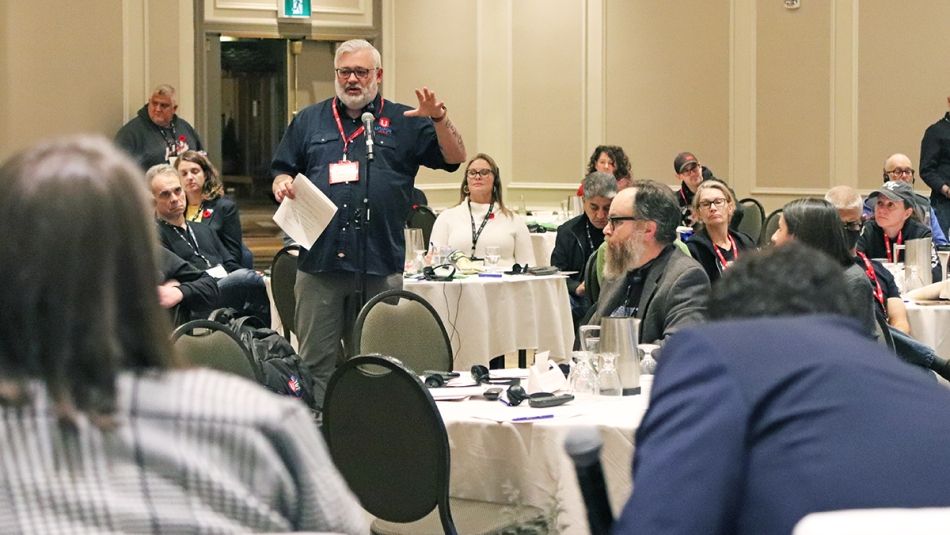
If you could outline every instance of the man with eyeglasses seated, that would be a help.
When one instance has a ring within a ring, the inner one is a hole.
[[[315,396],[321,405],[327,382],[334,369],[341,338],[349,340],[349,331],[355,317],[345,311],[359,309],[355,296],[361,267],[361,237],[366,238],[365,300],[388,289],[401,288],[405,257],[404,229],[411,202],[415,176],[420,166],[454,172],[467,157],[462,137],[448,117],[445,104],[427,87],[415,90],[419,105],[415,108],[383,99],[379,92],[383,71],[379,51],[364,39],[344,41],[335,52],[335,96],[301,110],[290,123],[276,151],[271,166],[273,193],[277,201],[296,197],[292,179],[301,172],[338,207],[335,216],[320,237],[301,254],[295,289],[297,297],[296,321],[301,355],[317,380]],[[367,167],[368,145],[361,117],[367,113],[373,114],[374,156],[369,175]],[[356,225],[364,214],[363,199],[368,197],[370,214],[368,229],[358,230]]]
[[[889,181],[868,196],[875,203],[874,218],[865,223],[856,244],[857,250],[872,258],[883,258],[888,262],[904,262],[904,257],[898,254],[897,245],[903,245],[909,240],[932,237],[931,229],[912,216],[917,205],[911,186],[905,182],[897,181]],[[931,251],[932,281],[942,280],[942,269],[932,243]]]
[[[599,324],[602,317],[635,317],[640,319],[639,343],[662,343],[667,337],[683,327],[702,321],[710,285],[709,278],[700,264],[673,245],[680,216],[680,212],[674,194],[667,186],[651,180],[636,180],[632,186],[619,192],[611,204],[607,225],[604,230],[606,244],[605,284],[590,324]]]
[[[883,173],[883,179],[885,183],[892,180],[905,182],[913,186],[915,179],[915,173],[910,158],[904,154],[896,153],[887,158],[884,164]],[[941,227],[937,216],[928,198],[915,192],[916,205],[914,216],[922,223],[928,224],[933,234],[933,244],[938,245],[948,245],[948,241]],[[865,201],[863,214],[865,219],[873,218],[874,204],[870,198]]]

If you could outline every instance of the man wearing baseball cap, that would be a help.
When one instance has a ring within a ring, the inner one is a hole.
[[[693,224],[691,209],[693,199],[695,192],[699,185],[704,179],[703,174],[703,168],[697,157],[690,152],[681,152],[675,157],[673,165],[674,171],[681,182],[680,188],[677,192],[677,197],[682,217],[682,224],[688,226]]]
[[[909,183],[899,181],[889,181],[868,196],[874,203],[874,219],[867,222],[864,226],[856,244],[857,249],[871,258],[884,258],[888,262],[901,262],[905,259],[897,254],[896,245],[904,245],[907,241],[920,238],[932,238],[932,233],[929,227],[921,223],[912,216],[917,205],[913,190]],[[934,281],[942,280],[940,264],[935,250],[931,244],[931,263]]]

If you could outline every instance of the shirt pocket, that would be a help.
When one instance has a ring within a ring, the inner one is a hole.
[[[323,168],[342,159],[342,147],[339,133],[335,131],[316,131],[308,138],[307,149],[308,171],[317,168]]]

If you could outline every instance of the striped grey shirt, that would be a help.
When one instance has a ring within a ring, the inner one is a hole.
[[[59,425],[43,383],[31,384],[32,402],[24,407],[0,407],[0,533],[229,533],[245,531],[328,531],[344,533],[368,533],[367,522],[357,501],[331,462],[324,442],[303,403],[274,395],[244,379],[200,368],[142,376],[125,373],[118,378],[118,428],[103,432],[81,416],[76,429]]]

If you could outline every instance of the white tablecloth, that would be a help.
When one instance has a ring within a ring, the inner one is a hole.
[[[564,360],[569,357],[574,341],[573,324],[564,276],[506,276],[502,278],[468,277],[464,279],[442,282],[405,280],[404,289],[420,295],[430,303],[441,317],[452,343],[455,369],[468,370],[474,364],[487,364],[491,358],[521,349],[551,350],[551,359]]]
[[[574,406],[583,412],[577,416],[518,423],[502,423],[475,417],[492,402],[474,399],[462,402],[438,402],[449,435],[451,451],[451,471],[450,494],[455,497],[534,506],[548,513],[560,509],[557,522],[563,534],[589,534],[586,511],[572,462],[563,449],[564,438],[572,428],[593,426],[598,429],[603,440],[601,459],[612,509],[616,518],[632,491],[631,474],[635,432],[646,409],[649,383],[653,376],[644,376],[645,395],[618,398],[597,397],[584,400],[575,400],[562,408]],[[529,409],[540,413],[546,409]]]
[[[529,233],[530,236],[536,263],[536,265],[541,266],[551,265],[551,254],[555,246],[556,232],[551,231],[542,233]]]
[[[922,342],[934,348],[937,354],[944,358],[950,358],[950,303],[944,304],[920,304],[912,302],[906,302],[906,307],[913,337]]]

